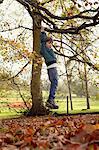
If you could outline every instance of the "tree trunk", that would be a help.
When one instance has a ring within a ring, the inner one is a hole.
[[[71,110],[73,110],[72,98],[71,89],[71,80],[70,82],[71,79],[69,77],[66,65],[65,66],[67,77],[68,90],[69,93],[70,103]]]
[[[70,101],[70,105],[72,111],[73,109],[72,98],[71,87],[71,83],[68,73],[67,63],[65,58],[64,56],[64,60],[66,73],[67,80],[68,90]],[[61,49],[62,47],[62,33],[61,35]],[[64,54],[63,48],[62,50],[63,54]]]
[[[86,99],[87,105],[87,109],[90,109],[89,97],[88,86],[87,73],[86,68],[86,64],[84,62],[84,66],[85,78],[85,89]]]
[[[38,28],[37,23],[40,27],[41,25],[41,20],[39,16],[35,16],[35,20],[33,20],[33,53],[35,53],[36,54],[32,61],[32,68],[31,83],[31,90],[32,102],[32,106],[28,114],[29,115],[33,116],[38,115],[44,115],[48,113],[48,110],[44,107],[42,98],[41,83],[40,76],[41,78],[41,71],[42,63],[39,63],[40,58],[41,60],[40,53],[40,28]]]

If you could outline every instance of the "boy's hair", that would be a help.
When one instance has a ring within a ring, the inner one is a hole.
[[[46,40],[46,42],[50,41],[48,42],[53,43],[53,41],[52,37],[47,37]]]

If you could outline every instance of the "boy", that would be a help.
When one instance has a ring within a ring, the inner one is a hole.
[[[54,99],[55,99],[55,95],[58,83],[57,71],[56,66],[57,68],[56,57],[54,53],[54,52],[51,47],[52,47],[52,45],[53,41],[51,37],[47,37],[47,36],[44,30],[44,27],[41,27],[41,50],[40,52],[43,57],[44,57],[46,65],[47,65],[47,70],[49,79],[51,83],[50,88],[49,96],[47,101],[46,106],[51,109],[57,109],[59,108],[57,104],[56,106]]]

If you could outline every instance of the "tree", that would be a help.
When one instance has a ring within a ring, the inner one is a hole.
[[[81,77],[82,81],[83,86],[82,84],[82,87],[86,87],[84,88],[86,99],[87,109],[90,109],[89,95],[88,84],[87,69],[88,71],[86,61],[83,65],[83,67],[82,69],[80,65],[79,68],[80,69],[78,69],[80,77]],[[88,37],[88,33],[86,36],[86,32],[82,34],[82,32],[80,38],[80,39],[78,43],[79,44],[79,48],[78,51],[81,51],[82,58],[84,59],[88,59],[87,53],[89,53],[86,51],[90,51],[88,49],[90,39]],[[83,69],[85,71],[80,71]],[[83,82],[84,80],[84,84],[83,84]]]
[[[65,70],[67,79],[68,91],[70,102],[70,106],[72,111],[73,109],[72,98],[71,85],[71,80],[72,72],[72,68],[70,73],[69,69],[70,71],[69,66],[70,68],[70,62],[66,61],[66,58],[64,57]],[[64,55],[64,50],[63,53]],[[61,38],[61,40],[62,40],[62,39]],[[61,46],[62,46],[62,45],[61,44]]]
[[[42,115],[47,113],[47,109],[44,106],[42,100],[42,96],[41,85],[40,87],[41,83],[40,79],[41,73],[41,68],[42,64],[40,63],[39,62],[40,58],[41,60],[40,55],[40,30],[37,26],[36,23],[37,23],[39,27],[41,24],[41,17],[40,17],[36,15],[35,18],[35,20],[33,20],[33,51],[34,51],[38,54],[38,58],[32,60],[32,72],[31,83],[31,87],[32,103],[32,108],[30,110],[29,114],[32,115]]]

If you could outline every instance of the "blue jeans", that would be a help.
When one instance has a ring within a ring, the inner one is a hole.
[[[56,67],[48,69],[48,76],[51,83],[50,87],[49,98],[48,96],[48,101],[53,101],[55,97],[56,90],[58,85],[58,76]]]

